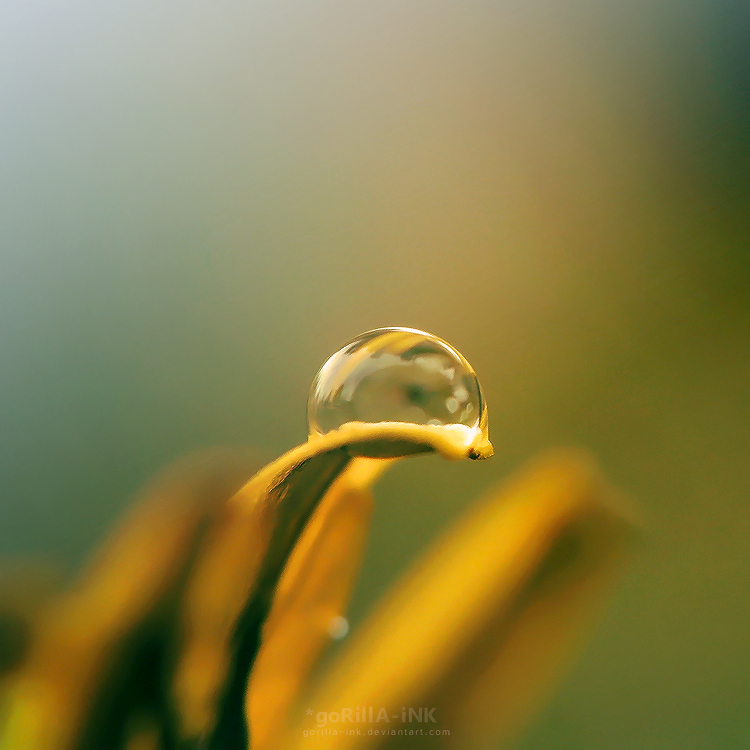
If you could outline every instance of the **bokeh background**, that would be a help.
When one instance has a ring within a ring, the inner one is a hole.
[[[691,750],[747,748],[750,741],[750,497],[750,6],[740,0],[574,0],[543,3],[426,0],[121,2],[7,0],[0,7],[0,549],[7,554],[42,554],[73,571],[126,506],[137,487],[172,459],[199,447],[253,444],[269,459],[305,439],[306,390],[319,365],[340,345],[363,330],[388,324],[424,328],[452,342],[473,363],[485,388],[497,457],[481,464],[450,464],[434,457],[402,462],[380,486],[372,541],[351,611],[354,624],[427,542],[487,487],[546,446],[581,443],[595,452],[610,478],[641,501],[648,534],[589,649],[521,745],[529,750]]]

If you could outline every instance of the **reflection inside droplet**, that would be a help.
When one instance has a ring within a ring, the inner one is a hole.
[[[362,334],[333,355],[323,366],[313,382],[308,407],[309,426],[311,434],[324,434],[349,422],[400,422],[424,425],[462,425],[469,428],[477,428],[482,414],[482,396],[477,378],[468,362],[446,342],[425,332],[404,328],[382,328]]]

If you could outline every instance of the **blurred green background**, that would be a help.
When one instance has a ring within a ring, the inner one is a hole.
[[[145,480],[173,458],[199,447],[227,444],[257,444],[268,459],[304,440],[306,391],[319,365],[346,340],[371,327],[403,325],[427,329],[454,344],[474,364],[487,395],[496,459],[464,466],[429,457],[402,463],[380,484],[374,533],[351,614],[355,623],[423,545],[487,487],[546,446],[574,443],[593,449],[612,480],[641,500],[649,533],[589,649],[521,746],[526,750],[699,750],[750,746],[750,507],[750,6],[738,0],[569,2],[271,1],[65,3],[8,1],[0,9],[0,546],[6,554],[42,553],[72,567],[80,563]]]

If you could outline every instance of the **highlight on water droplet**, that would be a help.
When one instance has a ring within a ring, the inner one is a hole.
[[[311,435],[327,433],[351,422],[380,423],[395,422],[422,425],[460,427],[469,430],[478,430],[484,414],[484,404],[478,380],[471,366],[460,353],[440,338],[419,330],[407,328],[381,328],[361,334],[329,358],[313,381],[308,404],[308,420]]]

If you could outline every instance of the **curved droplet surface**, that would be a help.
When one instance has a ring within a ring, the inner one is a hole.
[[[381,328],[361,334],[329,358],[314,380],[307,405],[310,434],[325,434],[350,422],[380,423],[397,422],[424,425],[460,425],[469,429],[479,429],[484,407],[480,386],[474,371],[462,355],[444,341],[426,332],[407,328]]]

